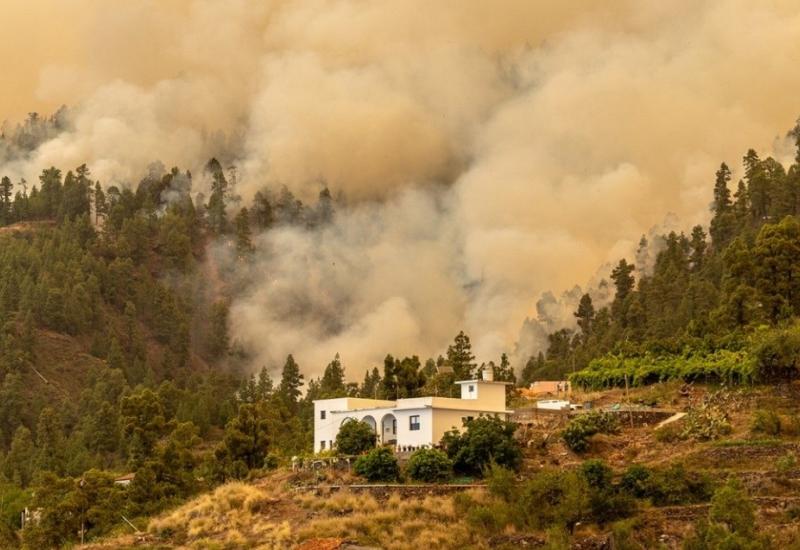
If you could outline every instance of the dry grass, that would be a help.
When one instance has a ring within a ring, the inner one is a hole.
[[[149,526],[150,532],[189,548],[212,549],[256,548],[266,550],[287,548],[292,542],[292,531],[288,521],[271,521],[263,516],[277,501],[265,490],[243,483],[229,483],[218,488],[214,491],[198,498],[162,517],[152,520]]]
[[[381,502],[369,494],[344,491],[320,495],[291,495],[273,483],[258,486],[242,483],[229,483],[178,508],[152,521],[149,526],[150,533],[166,543],[182,548],[203,549],[227,549],[250,548],[267,549],[290,548],[296,544],[311,539],[336,538],[392,550],[423,546],[431,550],[455,548],[488,548],[477,540],[456,512],[450,496],[428,496],[424,498],[403,498],[396,494]]]
[[[379,503],[372,495],[341,492],[326,498],[304,496],[300,498],[301,505],[323,513],[299,529],[298,540],[320,537],[336,537],[391,550],[422,547],[432,550],[455,548],[486,548],[485,544],[475,539],[470,530],[454,510],[452,498],[430,496],[423,499],[414,498],[404,499],[395,494],[385,501]]]

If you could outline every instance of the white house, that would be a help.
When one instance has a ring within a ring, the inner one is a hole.
[[[314,401],[314,451],[318,452],[333,448],[340,427],[346,422],[353,420],[365,421],[375,429],[379,445],[391,445],[400,448],[413,448],[438,445],[444,433],[453,429],[462,429],[464,421],[480,416],[493,415],[507,419],[513,411],[506,409],[506,382],[494,382],[491,371],[485,370],[484,379],[455,382],[461,387],[461,398],[431,397],[422,397],[393,400],[382,400],[347,397]]]

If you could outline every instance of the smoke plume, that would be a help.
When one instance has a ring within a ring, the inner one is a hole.
[[[47,110],[63,103],[72,106],[70,129],[43,144],[32,156],[3,165],[3,172],[32,181],[43,166],[73,167],[85,162],[105,184],[134,183],[154,160],[195,170],[214,154],[239,167],[239,190],[246,201],[264,184],[285,185],[305,200],[315,197],[323,183],[347,199],[332,224],[316,231],[284,227],[259,235],[257,259],[232,307],[233,336],[254,352],[258,363],[274,365],[292,351],[307,370],[317,373],[338,350],[356,379],[387,352],[427,356],[441,352],[460,328],[471,334],[480,361],[517,348],[517,365],[541,345],[521,327],[542,316],[536,305],[545,290],[560,295],[578,283],[596,289],[599,266],[635,256],[639,236],[674,212],[683,227],[707,221],[713,172],[723,159],[733,166],[749,147],[786,158],[781,137],[799,112],[800,7],[792,0],[554,2],[445,0],[274,0],[269,2],[189,0],[127,2],[8,0],[6,33],[0,57],[12,64],[3,72],[20,76],[6,91],[3,116],[17,120],[30,103]],[[569,324],[570,315],[547,313]]]

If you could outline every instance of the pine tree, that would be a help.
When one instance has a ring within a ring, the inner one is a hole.
[[[494,379],[498,381],[516,383],[516,375],[508,357],[507,353],[502,353],[499,366],[495,367]]]
[[[256,227],[263,230],[271,227],[275,222],[275,218],[272,205],[267,194],[259,190],[254,197],[251,211]]]
[[[209,351],[212,357],[219,358],[227,354],[230,346],[228,331],[229,315],[229,309],[227,303],[223,301],[217,301],[212,306],[210,321],[211,320],[209,344]]]
[[[456,336],[453,344],[448,347],[447,354],[447,363],[452,367],[457,378],[462,380],[473,378],[476,374],[475,370],[477,365],[474,361],[475,357],[472,353],[470,339],[462,330]]]
[[[363,398],[377,398],[379,389],[381,384],[381,377],[377,368],[373,368],[370,372],[369,370],[365,373],[365,377],[359,392],[359,396]]]
[[[792,138],[794,142],[796,147],[795,163],[800,166],[800,118],[798,118],[796,122],[794,127],[787,133],[787,137]]]
[[[265,401],[270,398],[274,390],[272,379],[265,365],[260,369],[256,386],[256,393],[258,400]]]
[[[581,330],[584,340],[591,334],[592,324],[595,315],[595,311],[591,297],[587,292],[581,298],[577,309],[573,314],[577,319],[577,323]]]
[[[248,210],[246,208],[242,208],[235,218],[236,236],[236,247],[237,255],[241,258],[246,258],[252,255],[254,251],[254,247],[252,243]]]
[[[388,354],[384,359],[384,364],[383,375],[381,381],[381,397],[384,399],[398,399],[397,368],[395,360],[391,354]]]
[[[648,270],[650,261],[649,250],[649,244],[645,235],[642,235],[640,239],[636,253],[636,268],[640,273],[644,273]]]
[[[11,216],[12,214],[12,190],[13,186],[10,179],[4,175],[0,181],[0,226],[9,224],[13,221]]]
[[[740,179],[737,185],[737,190],[734,194],[734,203],[733,207],[737,220],[741,221],[745,220],[750,209],[749,199],[747,189],[744,181]]]
[[[334,358],[326,367],[320,382],[320,391],[323,398],[343,397],[347,394],[345,382],[344,368],[342,366],[339,354],[337,353]]]
[[[714,189],[714,200],[712,209],[716,215],[720,215],[726,212],[731,207],[730,191],[727,185],[731,179],[731,172],[727,165],[723,162],[716,174],[716,179]]]
[[[51,407],[45,407],[39,415],[36,431],[36,449],[37,453],[35,463],[38,470],[50,471],[63,476],[66,460],[65,453],[65,443],[63,431],[59,418]]]
[[[152,456],[157,441],[169,431],[170,426],[165,417],[164,409],[158,397],[152,390],[145,388],[130,395],[123,397],[120,402],[120,423],[123,435],[128,439],[132,464],[141,465],[144,461]]]
[[[124,355],[121,347],[116,337],[112,337],[108,353],[106,360],[109,367],[114,369],[118,369],[123,372],[127,371],[126,366],[127,362]]]
[[[407,357],[400,361],[396,361],[396,366],[395,371],[397,383],[398,395],[401,398],[405,398],[417,396],[419,389],[425,385],[426,379],[421,370],[421,364],[417,355],[411,357]]]
[[[693,228],[690,241],[691,251],[690,260],[692,268],[692,271],[697,272],[704,267],[707,247],[705,230],[703,230],[702,226],[698,225]]]
[[[756,220],[762,220],[766,218],[770,209],[771,189],[770,182],[768,178],[763,164],[754,150],[750,149],[743,159],[745,170],[745,178],[747,182],[747,193],[751,209],[752,216]]]
[[[270,442],[269,422],[258,405],[250,404],[240,405],[237,415],[230,421],[226,427],[224,439],[222,445],[229,459],[235,465],[240,460],[247,469],[260,468],[264,466],[264,460],[267,454]]]
[[[98,225],[101,217],[105,218],[108,211],[105,194],[99,182],[96,182],[95,186],[94,197],[95,224]]]
[[[300,389],[303,384],[303,376],[300,372],[300,370],[291,353],[287,358],[282,370],[281,379],[277,394],[280,399],[290,412],[296,413],[298,408],[298,404],[301,393]]]
[[[334,219],[334,211],[333,200],[330,192],[327,187],[320,191],[316,211],[316,216],[317,222],[321,225],[329,224]]]
[[[9,452],[5,458],[3,465],[6,477],[23,487],[27,487],[32,480],[34,469],[34,462],[36,453],[31,432],[27,427],[21,425],[15,431]]]
[[[205,168],[206,173],[212,178],[211,191],[206,209],[208,214],[208,223],[211,230],[218,234],[226,232],[228,228],[228,222],[226,210],[228,194],[228,183],[223,170],[219,162],[213,157],[207,164]]]
[[[635,279],[632,274],[634,270],[634,266],[630,264],[623,258],[613,270],[611,274],[611,278],[615,285],[616,292],[614,300],[612,304],[612,312],[616,320],[620,322],[624,321],[625,311],[625,300],[634,288]]]
[[[543,352],[540,351],[535,359],[532,355],[527,361],[522,373],[520,380],[520,387],[528,387],[537,379],[537,373],[541,373],[545,366],[545,358]]]

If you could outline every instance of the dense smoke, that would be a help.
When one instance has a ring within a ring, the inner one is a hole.
[[[303,199],[314,198],[323,182],[348,200],[332,225],[318,231],[283,228],[258,236],[259,252],[249,286],[232,303],[233,336],[257,353],[257,362],[273,365],[291,351],[309,371],[318,371],[338,350],[355,378],[386,353],[430,355],[441,352],[460,328],[472,335],[480,361],[517,348],[518,362],[542,345],[524,326],[569,324],[573,298],[539,298],[547,289],[559,296],[577,283],[596,290],[606,272],[596,270],[624,256],[634,261],[639,236],[673,212],[683,228],[707,220],[710,184],[720,160],[735,166],[748,146],[782,155],[781,137],[799,112],[800,11],[795,1],[687,1],[542,2],[291,0],[266,2],[182,0],[124,3],[72,0],[57,3],[58,19],[31,0],[11,0],[1,59],[26,60],[0,116],[19,117],[22,105],[35,96],[43,107],[72,104],[71,130],[43,144],[32,157],[3,166],[4,172],[33,180],[43,166],[73,167],[87,161],[96,177],[108,184],[136,181],[153,160],[194,169],[215,154],[238,166],[245,202],[264,184],[285,184]]]

